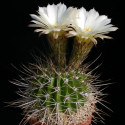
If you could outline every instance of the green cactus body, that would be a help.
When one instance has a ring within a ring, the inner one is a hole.
[[[30,74],[31,76],[25,79],[23,84],[22,85],[22,81],[20,82],[23,87],[26,87],[26,90],[20,91],[23,97],[16,105],[20,106],[26,113],[28,118],[27,119],[31,118],[35,118],[42,123],[44,123],[48,125],[74,125],[79,124],[85,122],[83,121],[89,117],[87,116],[92,117],[92,113],[94,112],[94,107],[90,104],[95,104],[96,102],[95,95],[97,94],[93,92],[93,91],[90,84],[90,76],[82,71],[81,69],[78,70],[62,71],[55,70],[59,68],[52,68],[51,66],[46,68],[39,66],[37,66],[37,71],[29,70],[33,72],[33,75]],[[28,84],[26,83],[25,82],[28,81]]]
[[[66,109],[70,108],[73,113],[74,110],[75,112],[77,108],[80,108],[80,106],[77,106],[77,102],[78,103],[82,106],[84,106],[84,104],[87,100],[86,95],[85,97],[86,92],[87,94],[89,93],[89,89],[87,86],[87,76],[85,75],[81,75],[79,74],[75,75],[77,73],[76,72],[72,73],[73,72],[69,73],[66,74],[64,73],[57,74],[55,73],[51,75],[53,76],[49,75],[51,74],[44,76],[44,78],[39,77],[37,78],[39,82],[40,83],[44,83],[42,87],[40,89],[39,87],[37,88],[38,85],[35,85],[35,86],[37,89],[33,91],[31,95],[34,97],[37,96],[40,100],[39,104],[36,104],[39,108],[42,103],[42,106],[47,107],[52,111],[56,104],[58,104],[59,108],[59,112],[65,112],[66,110]],[[74,75],[76,76],[74,78]]]

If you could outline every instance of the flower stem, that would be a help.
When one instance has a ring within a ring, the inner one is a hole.
[[[90,39],[80,39],[77,37],[75,37],[74,42],[73,48],[70,59],[69,60],[69,64],[68,62],[69,69],[76,68],[74,69],[78,69],[78,68],[82,62],[84,60],[85,60],[86,57],[90,51],[94,44]]]
[[[66,63],[66,55],[67,43],[67,39],[65,37],[65,32],[63,31],[59,31],[61,32],[52,32],[49,34],[48,35],[48,39],[50,46],[52,50],[52,51],[51,55],[50,55],[54,63],[60,67],[65,67]],[[57,38],[55,38],[56,35]]]

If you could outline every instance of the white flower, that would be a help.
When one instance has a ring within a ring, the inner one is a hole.
[[[30,22],[36,23],[34,24],[29,25],[32,27],[37,27],[40,28],[35,30],[36,32],[40,32],[46,34],[51,33],[49,32],[54,31],[58,32],[62,30],[66,30],[68,25],[70,24],[70,14],[71,16],[74,9],[71,7],[67,8],[66,5],[60,3],[56,5],[55,4],[51,5],[47,4],[49,5],[46,7],[39,7],[38,14],[40,15],[31,14],[31,17],[34,19]]]
[[[110,25],[111,19],[108,19],[107,16],[103,15],[100,16],[98,12],[94,9],[91,9],[91,10],[87,12],[85,9],[86,8],[81,7],[83,8],[78,9],[75,17],[73,23],[72,21],[73,27],[75,30],[69,32],[69,36],[77,36],[82,39],[82,38],[85,39],[91,39],[95,44],[97,43],[96,38],[111,38],[111,37],[104,35],[106,34],[110,32],[110,31],[114,31],[118,29],[117,27],[113,27],[113,26],[111,23]]]

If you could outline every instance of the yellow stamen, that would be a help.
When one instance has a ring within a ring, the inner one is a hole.
[[[91,29],[90,28],[86,28],[85,31],[91,31]]]
[[[56,28],[57,26],[55,23],[54,27]]]

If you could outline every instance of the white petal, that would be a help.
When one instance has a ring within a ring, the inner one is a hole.
[[[105,26],[111,22],[111,19],[105,19],[99,22],[97,21],[95,22],[95,26],[93,30],[95,31],[100,29],[101,28],[105,27]]]
[[[35,20],[30,21],[39,25],[41,25],[41,27],[46,27],[44,26],[48,25],[47,21],[46,21],[40,17],[36,15],[32,14],[29,15]]]
[[[74,31],[69,31],[69,33],[75,36],[76,35],[78,34]]]
[[[61,24],[62,26],[65,25],[70,25],[72,23],[74,12],[75,14],[75,9],[71,7],[67,8],[67,9],[60,20],[60,22],[58,22],[60,26]]]
[[[84,29],[86,18],[86,12],[85,8],[82,7],[82,8],[78,10],[78,13],[76,18],[76,22],[78,26]]]
[[[57,6],[53,4],[54,5],[48,5],[47,8],[47,12],[49,20],[48,20],[51,25],[53,25],[57,24]]]
[[[92,40],[95,45],[97,44],[97,41],[94,37]]]
[[[46,25],[41,22],[35,21],[37,20],[32,20],[31,22],[38,24],[36,25],[41,25],[41,27],[45,27]]]
[[[112,39],[112,37],[100,34],[95,35],[95,38],[101,38],[103,41],[104,38],[111,39]]]
[[[108,25],[100,27],[95,31],[93,32],[97,33],[101,33],[108,32],[111,31],[108,29],[112,28],[113,25],[111,24]]]
[[[97,18],[98,18],[99,14],[96,10],[95,12],[95,9],[91,9],[87,14],[87,20],[86,18],[85,28],[88,28],[93,29],[94,26]]]
[[[67,8],[66,5],[60,3],[60,4],[57,5],[58,9],[58,23],[61,21],[65,13]]]
[[[42,21],[43,22],[47,24],[49,24],[49,19],[47,15],[47,9],[44,7],[39,7],[39,11],[38,11],[41,19]]]
[[[107,17],[106,15],[102,15],[100,16],[96,19],[96,23],[99,23],[108,18]]]
[[[33,19],[38,21],[41,22],[41,18],[38,16],[34,14],[30,14],[30,15]]]

